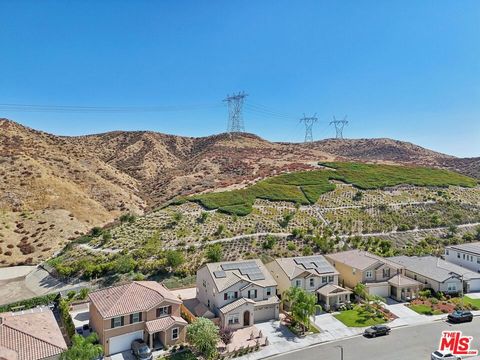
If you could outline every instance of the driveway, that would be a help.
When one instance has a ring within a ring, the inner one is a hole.
[[[398,303],[390,305],[386,304],[383,306],[398,318],[394,320],[388,325],[393,328],[403,326],[413,325],[435,321],[443,318],[447,315],[436,315],[428,316],[420,314],[412,310],[408,307],[406,303]]]
[[[314,321],[316,326],[321,329],[322,332],[330,335],[334,339],[339,339],[343,338],[357,335],[363,333],[365,328],[352,328],[348,327],[343,323],[335,318],[334,315],[336,313],[324,313],[316,316]]]
[[[476,292],[474,293],[466,293],[465,296],[466,296],[473,299],[480,299],[480,292]]]

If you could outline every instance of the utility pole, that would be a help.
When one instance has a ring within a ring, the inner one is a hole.
[[[334,124],[336,132],[336,138],[339,139],[343,139],[343,130],[345,126],[349,123],[346,119],[347,119],[347,116],[343,116],[345,117],[341,120],[337,120],[335,116],[333,118],[334,120],[330,122],[330,125]]]
[[[309,143],[313,142],[313,136],[312,132],[313,124],[317,122],[318,120],[315,113],[314,115],[310,117],[306,117],[304,113],[303,119],[302,117],[299,122],[303,122],[305,125],[305,137],[304,141],[305,143]]]
[[[245,97],[249,95],[242,91],[237,94],[229,95],[222,101],[227,102],[228,106],[229,117],[228,121],[227,130],[228,133],[238,133],[245,132],[244,124],[243,119],[243,105]]]

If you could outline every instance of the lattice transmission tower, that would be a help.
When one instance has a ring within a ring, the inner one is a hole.
[[[336,138],[339,139],[343,139],[343,130],[346,125],[348,125],[347,116],[343,116],[345,117],[341,120],[337,120],[335,116],[333,118],[334,120],[330,122],[330,125],[334,124],[333,125],[335,126],[336,134]]]
[[[243,118],[243,106],[245,97],[249,95],[242,91],[237,94],[229,95],[222,101],[227,102],[228,106],[228,111],[229,115],[227,129],[227,133],[233,133],[244,132],[245,130]]]
[[[304,142],[307,143],[313,142],[313,135],[312,130],[313,126],[318,120],[315,113],[313,116],[309,117],[305,116],[305,113],[303,117],[300,120],[301,123],[302,121],[305,125],[305,137]]]

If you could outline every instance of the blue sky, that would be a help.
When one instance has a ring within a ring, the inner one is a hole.
[[[245,109],[245,129],[272,141],[302,141],[304,134],[298,119],[303,113],[317,113],[319,122],[314,129],[314,138],[319,139],[334,136],[334,129],[327,126],[333,115],[340,117],[347,113],[350,124],[345,131],[346,138],[387,137],[409,141],[437,150],[460,156],[480,156],[480,0],[331,1],[235,1],[144,1],[140,0],[28,1],[0,0],[0,103],[91,106],[179,106],[181,111],[155,112],[30,112],[7,110],[0,106],[0,117],[7,117],[29,126],[58,134],[75,135],[121,129],[144,129],[189,136],[202,136],[226,131],[227,111],[221,100],[229,93],[243,89],[249,94],[247,102],[270,110],[263,112]]]

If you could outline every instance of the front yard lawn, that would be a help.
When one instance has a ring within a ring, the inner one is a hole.
[[[430,306],[426,304],[412,304],[409,308],[420,314],[425,315],[437,315],[442,314],[442,311],[438,310],[439,309],[435,310]]]
[[[361,306],[357,306],[352,309],[343,311],[336,315],[334,317],[349,327],[363,327],[375,325],[385,323],[386,321],[383,315],[379,316],[373,316]]]
[[[462,299],[463,302],[468,304],[472,305],[477,308],[480,309],[480,299],[475,299],[467,297],[469,296],[464,296]]]

